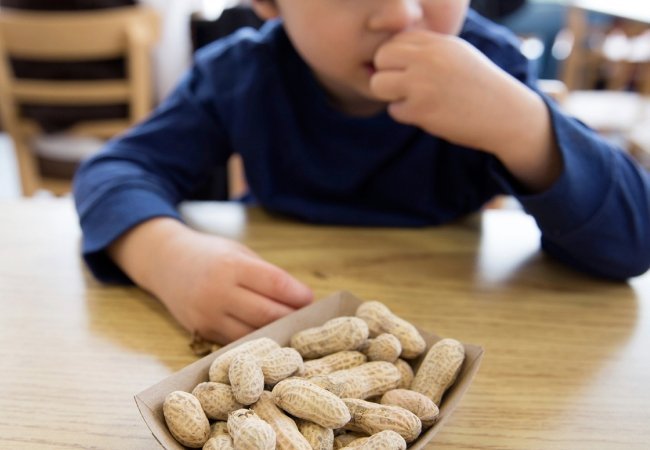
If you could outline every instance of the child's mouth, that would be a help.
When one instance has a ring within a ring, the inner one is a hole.
[[[365,64],[364,62],[364,67],[367,71],[369,75],[373,75],[376,71],[376,68],[373,62],[366,62]]]

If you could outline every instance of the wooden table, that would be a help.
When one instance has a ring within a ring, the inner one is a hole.
[[[234,236],[313,287],[319,297],[342,289],[387,303],[398,314],[430,331],[484,346],[487,354],[471,389],[430,449],[647,449],[650,441],[650,275],[619,284],[592,279],[555,264],[538,252],[538,233],[531,219],[516,211],[493,211],[458,224],[435,229],[404,230],[316,227],[272,218],[260,211],[214,204],[190,207],[183,211],[195,226]],[[158,449],[138,412],[132,396],[196,359],[188,348],[189,335],[178,327],[157,301],[134,287],[101,286],[87,273],[79,256],[80,234],[71,202],[67,200],[0,202],[0,400],[0,448],[23,449],[93,448],[98,449]]]

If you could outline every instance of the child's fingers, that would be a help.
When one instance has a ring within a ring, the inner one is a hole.
[[[408,67],[413,60],[418,49],[417,47],[411,44],[389,41],[378,49],[374,56],[373,61],[374,65],[377,70],[402,70]]]
[[[397,71],[378,71],[370,78],[370,88],[373,94],[380,100],[388,102],[393,102],[403,100],[407,95],[407,87],[404,78],[403,72]]]
[[[200,336],[206,339],[223,345],[231,342],[256,330],[254,329],[256,328],[249,325],[239,319],[228,314],[222,314],[219,318],[219,323],[208,324],[206,329],[197,330]]]
[[[237,278],[238,285],[293,308],[299,308],[308,304],[313,300],[313,294],[310,288],[287,273],[283,270],[261,259],[253,258],[246,258],[238,268]]]
[[[236,294],[237,301],[228,307],[229,314],[238,320],[251,327],[258,328],[263,326],[293,312],[295,309],[242,287],[236,287]]]
[[[408,124],[416,124],[416,117],[413,113],[413,109],[411,105],[406,101],[400,101],[396,102],[393,102],[388,105],[388,112],[391,117],[397,121],[401,123]]]

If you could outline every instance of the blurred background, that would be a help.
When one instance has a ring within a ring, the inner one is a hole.
[[[191,63],[192,55],[197,49],[244,26],[260,27],[260,23],[245,0],[0,0],[0,197],[68,195],[73,174],[80,161],[97,151],[104,142],[145,117],[170,91]],[[650,8],[644,0],[499,0],[472,0],[472,7],[487,17],[509,28],[518,36],[521,48],[539,79],[539,88],[572,114],[626,150],[645,167],[650,169]],[[214,195],[220,199],[239,197],[246,188],[240,161],[235,157],[217,174]]]

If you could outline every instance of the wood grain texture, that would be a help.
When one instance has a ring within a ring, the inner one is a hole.
[[[240,239],[271,262],[279,265],[314,288],[317,298],[344,288],[363,298],[381,300],[398,315],[427,330],[465,342],[480,344],[487,350],[482,366],[463,402],[428,449],[646,449],[650,438],[650,357],[650,275],[620,283],[597,280],[569,270],[539,253],[538,233],[531,219],[519,212],[493,211],[446,227],[404,230],[311,226],[271,216],[259,210],[244,211],[231,205],[201,204],[182,208],[191,224]],[[139,415],[132,396],[195,360],[189,346],[190,338],[154,298],[134,287],[100,285],[90,276],[79,257],[80,233],[70,200],[1,201],[0,250],[0,448],[25,449],[93,448],[159,449]]]

